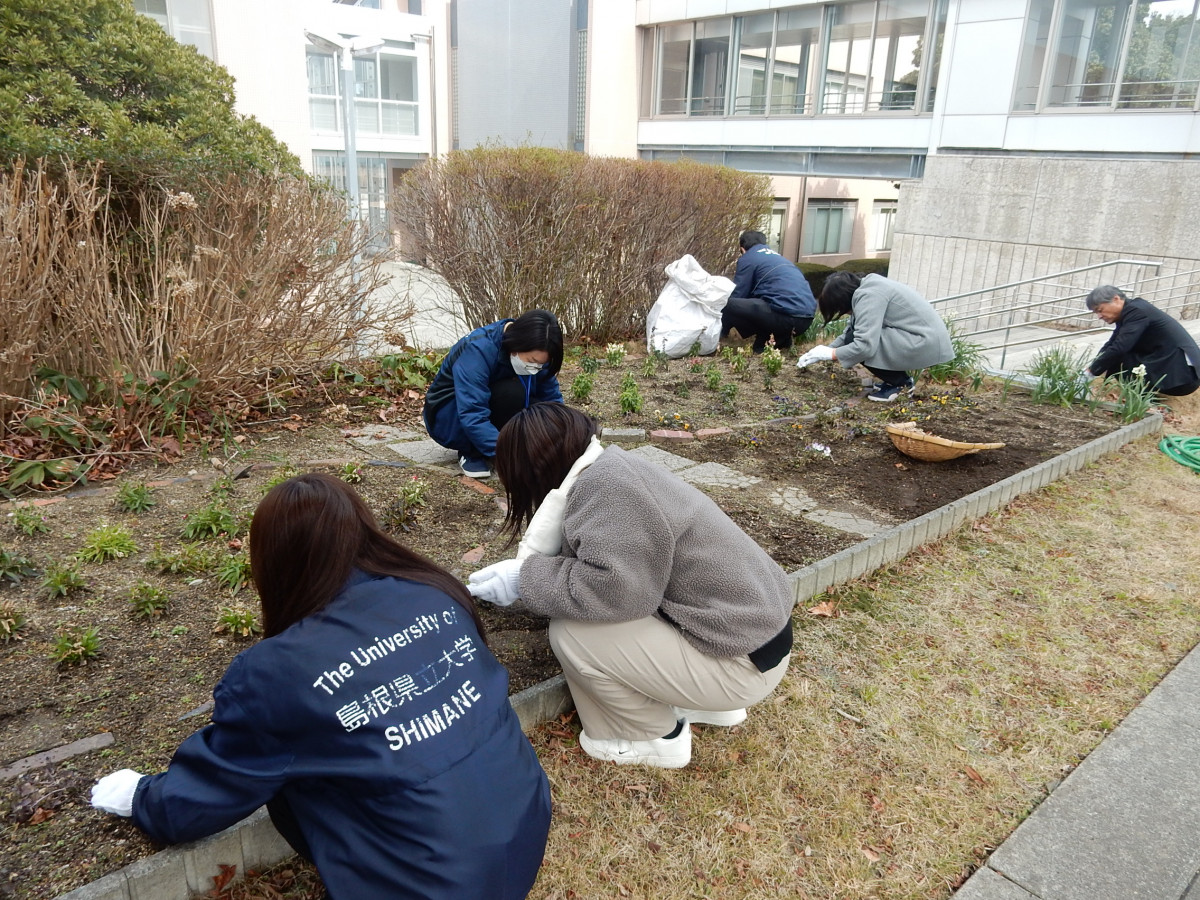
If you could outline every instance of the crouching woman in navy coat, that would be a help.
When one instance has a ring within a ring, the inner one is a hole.
[[[251,571],[262,602],[265,639],[236,656],[214,693],[213,723],[183,741],[165,772],[147,777],[126,769],[101,779],[92,791],[93,806],[133,819],[153,839],[172,844],[215,834],[265,803],[277,828],[297,851],[315,863],[333,900],[398,898],[524,898],[532,887],[544,853],[551,813],[547,779],[508,702],[507,673],[484,644],[472,599],[455,577],[384,535],[359,495],[337,478],[315,473],[291,479],[274,488],[259,505],[251,529]]]

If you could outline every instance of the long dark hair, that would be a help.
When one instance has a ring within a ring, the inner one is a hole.
[[[527,312],[511,322],[504,331],[501,346],[502,352],[508,354],[530,351],[544,351],[549,355],[549,360],[544,370],[548,375],[557,375],[561,368],[563,357],[563,338],[560,324],[552,312],[536,309]]]
[[[323,473],[308,473],[289,479],[273,488],[258,505],[250,530],[251,573],[261,600],[264,632],[269,638],[328,605],[345,586],[353,568],[375,575],[398,577],[435,587],[452,597],[470,613],[482,637],[485,633],[472,597],[458,580],[432,561],[398,543],[381,530],[373,514],[357,493],[342,480]]]
[[[508,508],[502,529],[510,534],[510,545],[549,492],[559,486],[574,463],[586,450],[592,436],[601,433],[598,423],[585,413],[557,402],[541,402],[521,411],[506,423],[499,433],[496,445],[495,467],[506,493]]]
[[[826,279],[819,300],[820,313],[825,321],[830,322],[842,316],[852,313],[852,301],[855,291],[861,286],[862,274],[843,271],[832,272]]]

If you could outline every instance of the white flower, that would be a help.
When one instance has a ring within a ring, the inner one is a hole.
[[[807,449],[814,452],[820,453],[826,457],[831,457],[832,451],[830,447],[824,444],[818,442],[814,442],[808,445]]]
[[[1132,370],[1133,374],[1139,378],[1144,379],[1148,373],[1144,364],[1140,364]]]

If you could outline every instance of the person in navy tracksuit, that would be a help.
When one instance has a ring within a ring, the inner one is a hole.
[[[741,253],[736,266],[734,288],[722,312],[722,337],[734,327],[743,338],[754,337],[752,351],[761,354],[769,337],[774,337],[777,348],[783,350],[792,347],[794,335],[802,335],[810,326],[816,310],[816,301],[808,281],[796,265],[767,246],[765,234],[757,231],[744,231],[739,238]]]
[[[257,509],[251,531],[252,572],[262,600],[265,639],[237,656],[214,692],[213,723],[183,741],[165,772],[147,777],[126,769],[102,779],[93,790],[93,806],[128,817],[154,839],[173,844],[212,835],[265,804],[282,836],[317,867],[333,900],[413,898],[524,898],[532,887],[543,857],[550,817],[548,781],[509,703],[507,673],[484,644],[471,597],[453,576],[384,535],[355,491],[332,476],[311,472],[274,487]]]
[[[556,316],[546,310],[532,310],[515,319],[505,319],[476,329],[452,346],[426,393],[423,417],[430,436],[438,443],[459,453],[462,473],[483,479],[492,475],[491,465],[499,429],[519,411],[541,401],[563,402],[556,376],[562,365],[563,337]]]

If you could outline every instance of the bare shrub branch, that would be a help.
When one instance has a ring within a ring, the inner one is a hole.
[[[736,257],[736,238],[743,229],[757,227],[771,203],[766,177],[690,162],[668,163],[602,158],[539,148],[524,147],[459,151],[424,163],[406,177],[394,197],[393,210],[406,252],[443,277],[461,298],[467,323],[475,326],[537,307],[553,310],[570,336],[602,342],[633,337],[644,328],[644,317],[665,283],[664,266],[690,252],[710,272],[724,272]]]

